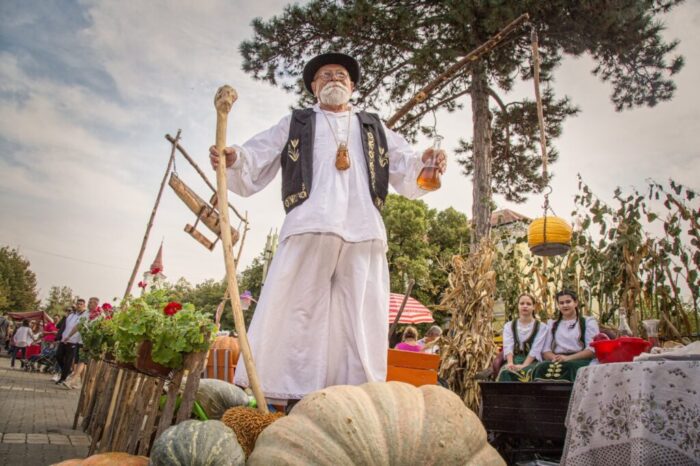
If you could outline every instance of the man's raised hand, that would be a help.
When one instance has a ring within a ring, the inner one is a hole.
[[[227,147],[223,150],[226,157],[226,168],[230,167],[234,164],[237,159],[237,155],[233,147]],[[212,145],[209,150],[210,156],[210,161],[212,169],[216,170],[218,166],[219,158],[219,153],[216,146]]]

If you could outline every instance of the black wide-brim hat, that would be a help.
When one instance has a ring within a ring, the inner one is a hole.
[[[343,66],[348,72],[353,83],[357,86],[360,80],[361,75],[359,63],[352,57],[346,54],[340,53],[325,53],[317,56],[308,61],[303,70],[303,76],[305,87],[313,95],[311,84],[318,70],[323,66],[332,64]]]

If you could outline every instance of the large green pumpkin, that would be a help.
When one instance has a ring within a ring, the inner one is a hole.
[[[247,464],[268,466],[287,465],[309,466],[316,465],[350,466],[355,465],[379,466],[440,465],[505,466],[505,462],[487,442],[486,433],[478,417],[468,409],[457,395],[446,389],[436,386],[426,385],[418,388],[401,382],[377,382],[356,386],[335,386],[309,394],[295,406],[289,415],[276,421],[260,434]]]
[[[245,464],[245,456],[239,444],[233,431],[221,422],[215,420],[205,421],[187,420],[165,430],[152,446],[149,466],[239,466]]]
[[[203,408],[209,419],[214,419],[219,420],[228,409],[237,406],[247,406],[250,400],[250,398],[243,390],[236,386],[225,381],[214,379],[201,379],[197,391],[195,398]]]

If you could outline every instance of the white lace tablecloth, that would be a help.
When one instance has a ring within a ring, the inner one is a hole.
[[[578,371],[571,398],[567,418],[567,435],[561,465],[571,466],[594,465],[632,466],[663,465],[700,465],[700,361],[672,361],[665,360],[604,364],[585,367]]]

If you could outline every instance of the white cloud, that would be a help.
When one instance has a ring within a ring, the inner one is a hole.
[[[69,285],[82,296],[121,297],[137,253],[171,149],[163,134],[183,129],[183,145],[213,180],[214,176],[207,166],[206,148],[213,142],[215,122],[213,95],[218,86],[229,82],[240,94],[229,118],[229,142],[240,142],[277,122],[295,99],[281,90],[253,80],[241,71],[240,42],[253,36],[249,23],[256,15],[267,18],[280,13],[285,1],[232,2],[223,0],[195,2],[162,0],[145,2],[83,1],[79,28],[65,28],[56,39],[54,58],[67,65],[67,76],[36,72],[42,61],[29,51],[0,49],[0,142],[3,148],[0,159],[0,244],[21,245],[36,271],[44,296],[51,285]],[[600,196],[609,196],[616,185],[642,187],[645,177],[673,178],[693,186],[700,164],[695,132],[700,122],[696,84],[700,79],[695,32],[700,21],[700,6],[687,2],[669,16],[667,36],[681,39],[680,52],[686,56],[687,65],[677,78],[677,98],[654,108],[615,113],[609,100],[610,88],[590,75],[591,63],[585,59],[567,60],[556,73],[556,93],[569,96],[583,108],[581,116],[568,120],[558,144],[562,158],[555,166],[553,205],[559,215],[566,216],[571,209],[578,171]],[[209,253],[181,230],[195,218],[166,187],[141,270],[151,262],[161,239],[165,240],[165,272],[172,280],[184,275],[192,284],[225,274],[220,247]],[[268,230],[280,227],[283,217],[279,179],[258,195],[243,200],[231,194],[231,202],[250,215],[251,225],[242,262],[245,267],[263,248]],[[461,175],[457,163],[451,160],[441,190],[423,198],[431,207],[443,209],[451,206],[471,215],[471,181]],[[453,149],[459,137],[471,137],[471,113],[467,110],[439,116],[439,131],[446,136],[445,147]],[[209,198],[210,191],[181,157],[177,159],[178,172],[202,197]],[[541,196],[534,196],[522,206],[511,206],[499,199],[498,203],[535,217],[540,212]],[[42,16],[21,11],[8,21],[40,29]],[[532,98],[531,82],[516,91]],[[83,81],[75,73],[90,73]]]

